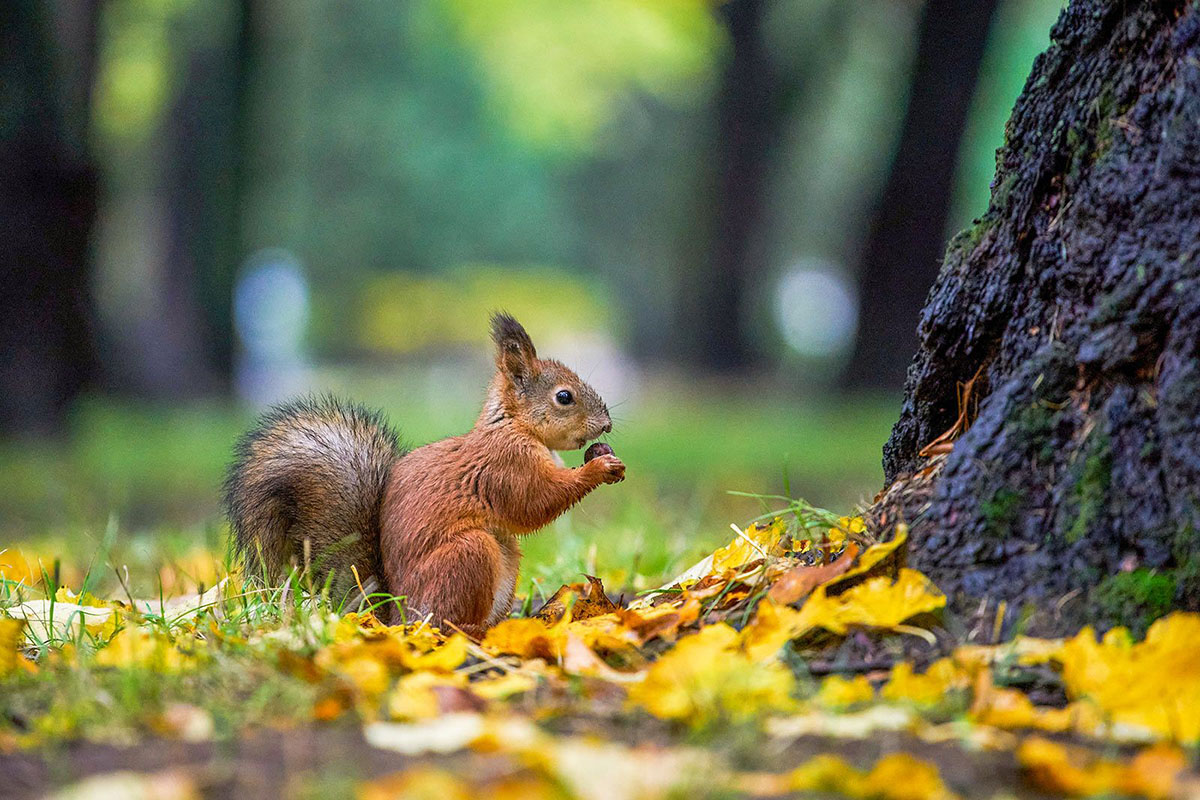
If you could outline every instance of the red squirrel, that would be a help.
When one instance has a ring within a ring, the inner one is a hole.
[[[500,313],[490,320],[498,367],[473,430],[406,452],[381,415],[331,397],[299,400],[270,409],[238,442],[224,490],[236,544],[251,575],[278,580],[292,567],[307,566],[322,585],[328,580],[333,597],[346,597],[363,587],[380,587],[404,602],[409,614],[428,615],[435,626],[449,624],[477,637],[511,611],[521,554],[518,538],[548,524],[601,484],[623,481],[626,465],[609,451],[575,468],[565,468],[551,451],[578,449],[612,428],[608,409],[599,394],[560,361],[538,358],[532,339],[513,317]]]

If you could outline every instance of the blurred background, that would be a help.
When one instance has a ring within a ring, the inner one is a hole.
[[[881,489],[880,448],[897,414],[920,309],[948,237],[984,211],[1006,117],[1061,8],[1060,0],[341,0],[5,0],[0,22],[0,545],[87,550],[100,540],[125,542],[127,559],[224,546],[218,487],[234,438],[265,404],[298,392],[329,389],[384,408],[414,444],[463,431],[473,423],[490,369],[487,313],[504,307],[524,322],[542,352],[564,359],[605,396],[617,421],[611,443],[629,466],[630,481],[597,495],[529,544],[526,577],[549,580],[586,568],[638,586],[720,543],[760,505],[725,491],[784,492],[844,512]]]

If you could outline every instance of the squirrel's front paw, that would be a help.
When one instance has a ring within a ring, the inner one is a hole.
[[[594,458],[587,463],[588,467],[599,472],[603,483],[616,483],[625,479],[625,465],[618,457],[612,454],[606,454]]]

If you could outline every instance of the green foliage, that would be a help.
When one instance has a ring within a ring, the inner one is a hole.
[[[555,0],[498,0],[483,4],[467,0],[440,0],[458,38],[465,44],[479,65],[490,106],[513,132],[540,150],[552,152],[590,151],[620,107],[622,99],[635,91],[671,100],[684,101],[703,97],[724,40],[709,0],[578,0],[564,4]]]
[[[1172,610],[1177,584],[1174,574],[1166,574],[1143,568],[1121,573],[1106,578],[1093,590],[1091,598],[1098,610],[1108,619],[1131,628],[1138,636],[1142,635],[1151,622]]]
[[[1078,508],[1073,522],[1066,533],[1067,541],[1073,543],[1082,540],[1103,513],[1111,481],[1111,470],[1112,458],[1110,437],[1105,433],[1101,432],[1093,435],[1088,446],[1080,475],[1073,489],[1073,496]]]
[[[957,180],[953,229],[964,227],[987,207],[990,189],[995,171],[995,156],[997,149],[1008,144],[1004,137],[1005,124],[1029,74],[1033,59],[1050,44],[1048,32],[1063,8],[1063,0],[1007,0],[999,5],[980,72],[980,76],[960,160],[960,170]],[[1001,203],[1008,187],[998,187],[992,202]]]
[[[1016,523],[1023,501],[1022,493],[1008,487],[1000,487],[988,498],[981,503],[980,510],[987,527],[987,531],[991,536],[1001,539],[1006,538],[1010,535],[1012,526]]]

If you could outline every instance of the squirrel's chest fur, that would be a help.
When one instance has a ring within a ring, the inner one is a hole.
[[[442,594],[465,586],[489,586],[487,617],[489,625],[506,617],[511,610],[521,555],[517,536],[528,531],[505,514],[506,508],[495,498],[532,484],[539,454],[494,432],[476,430],[464,435],[439,441],[413,450],[394,464],[380,511],[382,549],[386,582],[391,594],[407,596],[416,610],[421,610],[420,596],[427,593]],[[419,575],[422,565],[442,563],[440,574]],[[491,552],[488,558],[459,557],[460,549],[469,557],[483,547]],[[436,557],[440,551],[448,555],[443,562]],[[475,538],[467,550],[463,539]]]

